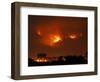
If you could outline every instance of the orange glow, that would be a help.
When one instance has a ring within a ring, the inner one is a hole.
[[[62,39],[60,35],[56,34],[50,34],[48,35],[43,38],[43,42],[45,45],[52,46],[57,46],[55,44],[61,41],[62,41]]]
[[[82,33],[80,33],[80,37],[82,37]]]
[[[76,39],[78,37],[74,34],[68,36],[70,37],[68,38],[72,39]]]
[[[36,34],[41,35],[41,31],[40,30],[36,32],[38,33]]]
[[[51,41],[54,43],[56,43],[62,40],[60,36],[54,35],[52,36],[51,37]]]
[[[39,62],[48,62],[48,60],[46,59],[37,59],[34,61]]]

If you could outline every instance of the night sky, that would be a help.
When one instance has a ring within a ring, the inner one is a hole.
[[[30,58],[34,57],[39,53],[44,53],[51,57],[51,56],[55,57],[60,56],[79,55],[84,55],[87,51],[87,18],[79,17],[72,17],[56,16],[43,16],[29,15],[28,18],[28,54]]]

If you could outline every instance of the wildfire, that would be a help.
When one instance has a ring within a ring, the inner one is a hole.
[[[55,35],[51,36],[51,41],[54,43],[56,43],[62,40],[60,36],[58,35]]]
[[[43,30],[39,29],[37,31],[37,35],[41,36],[40,37],[41,43],[45,44],[45,45],[53,47],[57,47],[60,43],[61,42],[65,39],[68,39],[74,40],[80,37],[82,37],[82,33],[79,34],[75,33],[71,33],[67,34],[64,38],[64,35],[58,30],[53,31],[55,30],[51,31],[48,30],[46,32],[43,28]],[[66,37],[67,37],[68,38],[66,38]]]
[[[62,39],[60,35],[55,34],[51,34],[47,36],[45,40],[44,38],[44,44],[51,46],[56,46],[54,45],[62,40]]]
[[[48,62],[48,60],[46,59],[37,59],[34,61],[39,62]]]

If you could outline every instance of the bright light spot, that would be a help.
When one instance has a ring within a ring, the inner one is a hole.
[[[48,62],[48,60],[46,59],[37,59],[33,61],[40,62]]]
[[[70,37],[68,38],[72,39],[76,39],[78,37],[74,34],[68,36]]]
[[[60,36],[55,35],[51,37],[51,41],[54,43],[56,43],[62,40]]]
[[[47,36],[43,38],[43,42],[45,45],[52,46],[56,46],[57,43],[61,41],[62,41],[62,37],[58,34],[51,34],[47,35]]]
[[[38,33],[36,34],[41,35],[41,32],[39,31],[36,32]]]

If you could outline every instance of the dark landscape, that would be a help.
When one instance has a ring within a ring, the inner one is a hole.
[[[82,64],[87,64],[87,60],[86,57],[80,56],[66,56],[52,57],[48,57],[44,56],[42,57],[43,56],[33,59],[35,58],[29,58],[28,61],[28,66],[42,66],[55,65],[69,65]]]

